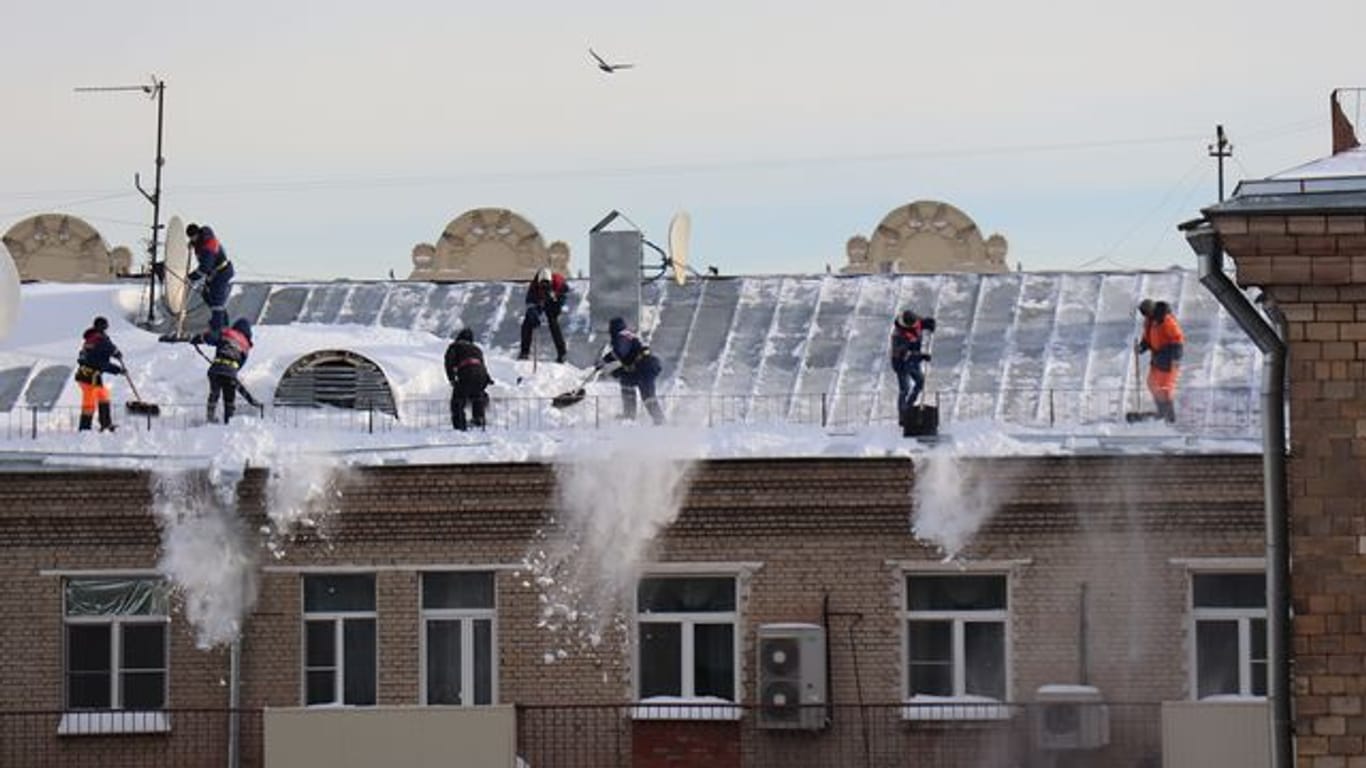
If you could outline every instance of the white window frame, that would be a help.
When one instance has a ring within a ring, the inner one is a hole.
[[[699,625],[730,625],[732,629],[732,654],[733,682],[729,702],[738,702],[742,675],[740,650],[742,631],[740,622],[741,582],[738,573],[697,572],[672,569],[646,573],[638,578],[632,597],[634,620],[632,642],[633,696],[641,702],[640,637],[641,623],[676,623],[681,625],[680,650],[681,677],[679,698],[686,700],[697,698],[695,687],[695,627]],[[674,579],[721,578],[733,580],[736,608],[726,612],[686,612],[642,613],[639,609],[639,584],[646,579]],[[651,716],[646,712],[642,712],[638,719]],[[709,716],[696,719],[714,719]]]
[[[138,710],[143,711],[164,711],[170,707],[170,652],[169,615],[123,615],[67,616],[66,585],[63,581],[62,592],[63,642],[63,671],[62,678],[64,711],[75,713],[125,711],[123,705],[122,665],[123,629],[124,625],[163,625],[163,665],[160,669],[163,674],[163,703],[160,710]],[[110,668],[111,682],[109,707],[97,709],[72,709],[69,703],[70,649],[66,627],[72,625],[106,625],[110,627],[111,636],[110,647],[111,661]],[[152,577],[135,577],[151,581],[161,581],[161,579]]]
[[[909,706],[904,708],[903,717],[907,719],[997,719],[1010,716],[1006,708],[980,703],[988,697],[966,693],[965,625],[969,623],[1000,623],[1003,628],[1004,704],[1012,699],[1013,683],[1013,637],[1010,609],[1014,602],[1011,564],[978,563],[965,568],[949,570],[941,568],[903,568],[899,573],[898,586],[900,597],[897,615],[900,626],[900,652],[902,671],[901,689],[904,701],[913,702],[911,686],[911,662],[909,648],[909,622],[914,621],[951,621],[952,693],[946,701],[958,700],[979,706],[946,708]],[[909,606],[908,579],[955,576],[993,576],[1005,579],[1006,608],[974,611],[912,611]]]
[[[425,573],[440,573],[436,571],[428,571],[418,574],[418,608],[420,616],[420,661],[419,700],[422,706],[428,706],[427,676],[428,672],[428,623],[434,621],[460,620],[462,701],[457,705],[444,704],[439,706],[455,706],[468,707],[496,705],[499,701],[498,633],[497,610],[498,601],[496,572],[492,569],[488,572],[494,580],[493,607],[485,609],[427,609],[422,606]],[[487,620],[490,624],[490,660],[491,672],[490,701],[488,705],[469,703],[464,701],[467,688],[472,694],[475,669],[474,646],[474,621]],[[466,572],[470,569],[452,569]]]
[[[366,707],[378,705],[379,693],[378,687],[380,644],[377,609],[368,611],[308,611],[304,609],[300,623],[301,675],[301,704],[306,707]],[[344,623],[345,619],[370,619],[375,622],[374,679],[376,702],[371,705],[359,705],[345,704],[342,700],[345,694],[345,650]],[[334,696],[331,702],[308,703],[308,672],[322,669],[308,666],[307,626],[309,622],[332,621],[334,636]],[[299,579],[300,606],[304,606],[306,577]],[[375,589],[376,603],[378,599],[378,582],[376,578]],[[326,576],[331,572],[315,574],[319,576]]]
[[[1265,570],[1256,568],[1216,567],[1212,568],[1192,568],[1188,573],[1186,603],[1189,617],[1187,627],[1189,662],[1189,695],[1191,700],[1203,701],[1225,696],[1264,700],[1266,695],[1252,694],[1251,626],[1253,620],[1268,621],[1268,612],[1265,606],[1258,608],[1220,608],[1196,607],[1194,603],[1194,589],[1195,579],[1200,576],[1231,575],[1260,575],[1265,577]],[[1200,621],[1236,621],[1238,629],[1238,669],[1239,691],[1231,694],[1216,694],[1202,698],[1199,694],[1198,638],[1197,630]],[[1262,659],[1263,663],[1267,663],[1269,672],[1269,659]]]

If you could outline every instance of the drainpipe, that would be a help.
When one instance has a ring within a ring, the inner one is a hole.
[[[240,703],[240,662],[241,642],[240,635],[232,641],[230,648],[229,693],[229,707],[228,760],[228,768],[240,768],[240,714],[238,710]]]
[[[1222,248],[1217,233],[1206,219],[1183,226],[1189,244],[1199,257],[1199,280],[1230,314],[1263,354],[1262,401],[1268,621],[1267,626],[1268,684],[1271,724],[1271,768],[1294,768],[1294,754],[1291,711],[1292,682],[1290,666],[1291,636],[1290,559],[1286,482],[1285,376],[1287,349],[1282,333],[1272,327],[1241,291],[1224,273]]]

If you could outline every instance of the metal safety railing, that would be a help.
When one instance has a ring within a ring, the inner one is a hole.
[[[666,394],[658,398],[670,423],[712,428],[740,425],[797,425],[844,429],[896,424],[895,393],[871,392],[819,392],[764,394]],[[1131,410],[1152,411],[1146,398],[1136,406],[1128,389],[1009,389],[984,392],[943,390],[927,393],[922,402],[939,407],[941,424],[968,421],[986,421],[1024,429],[1065,429],[1124,423]],[[452,429],[450,405],[447,398],[420,398],[397,402],[397,417],[379,408],[311,407],[239,404],[235,419],[254,419],[283,428],[379,433]],[[493,397],[488,404],[484,430],[517,431],[600,428],[622,421],[626,413],[620,395],[591,394],[569,407],[555,408],[548,397]],[[1187,388],[1177,398],[1177,428],[1188,434],[1256,438],[1260,416],[1260,398],[1248,388]],[[77,431],[80,413],[76,406],[18,406],[0,414],[0,439],[16,440]],[[198,428],[208,424],[204,402],[158,403],[159,416],[115,411],[117,429],[150,432]],[[635,419],[648,423],[650,415],[637,403]]]
[[[1163,748],[1161,703],[1047,704],[1031,703],[850,704],[820,705],[771,709],[751,704],[664,704],[516,705],[515,764],[529,768],[626,768],[651,765],[722,765],[749,768],[922,768],[926,767],[1001,768],[1030,765],[1160,766]],[[184,766],[255,768],[264,765],[268,738],[289,738],[288,733],[265,733],[263,709],[176,709],[153,712],[0,711],[0,765],[40,768],[166,768]],[[389,745],[393,765],[405,765],[403,742]],[[459,765],[459,745],[452,745],[452,765]],[[413,720],[414,734],[423,727],[420,719]],[[235,733],[236,750],[228,749]]]

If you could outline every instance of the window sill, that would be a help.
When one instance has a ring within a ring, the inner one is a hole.
[[[110,735],[125,734],[167,733],[171,731],[169,714],[165,712],[151,711],[83,711],[63,713],[57,731],[58,736]]]
[[[650,697],[631,707],[630,716],[632,720],[682,720],[705,721],[739,721],[742,716],[742,709],[732,702],[714,697],[703,697],[690,699],[677,697]]]
[[[977,696],[951,697],[927,696],[914,696],[905,702],[901,709],[902,720],[924,722],[957,721],[994,721],[1011,719],[1012,707],[995,699]]]

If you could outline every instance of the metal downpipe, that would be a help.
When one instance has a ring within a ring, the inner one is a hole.
[[[1230,314],[1264,354],[1261,392],[1267,575],[1266,581],[1268,614],[1267,628],[1268,688],[1267,695],[1271,717],[1270,750],[1272,768],[1293,768],[1295,761],[1291,699],[1293,690],[1290,664],[1292,608],[1290,595],[1291,561],[1287,507],[1286,464],[1285,378],[1287,350],[1282,330],[1273,328],[1223,271],[1223,252],[1218,236],[1207,221],[1186,232],[1187,240],[1198,256],[1200,281]]]

